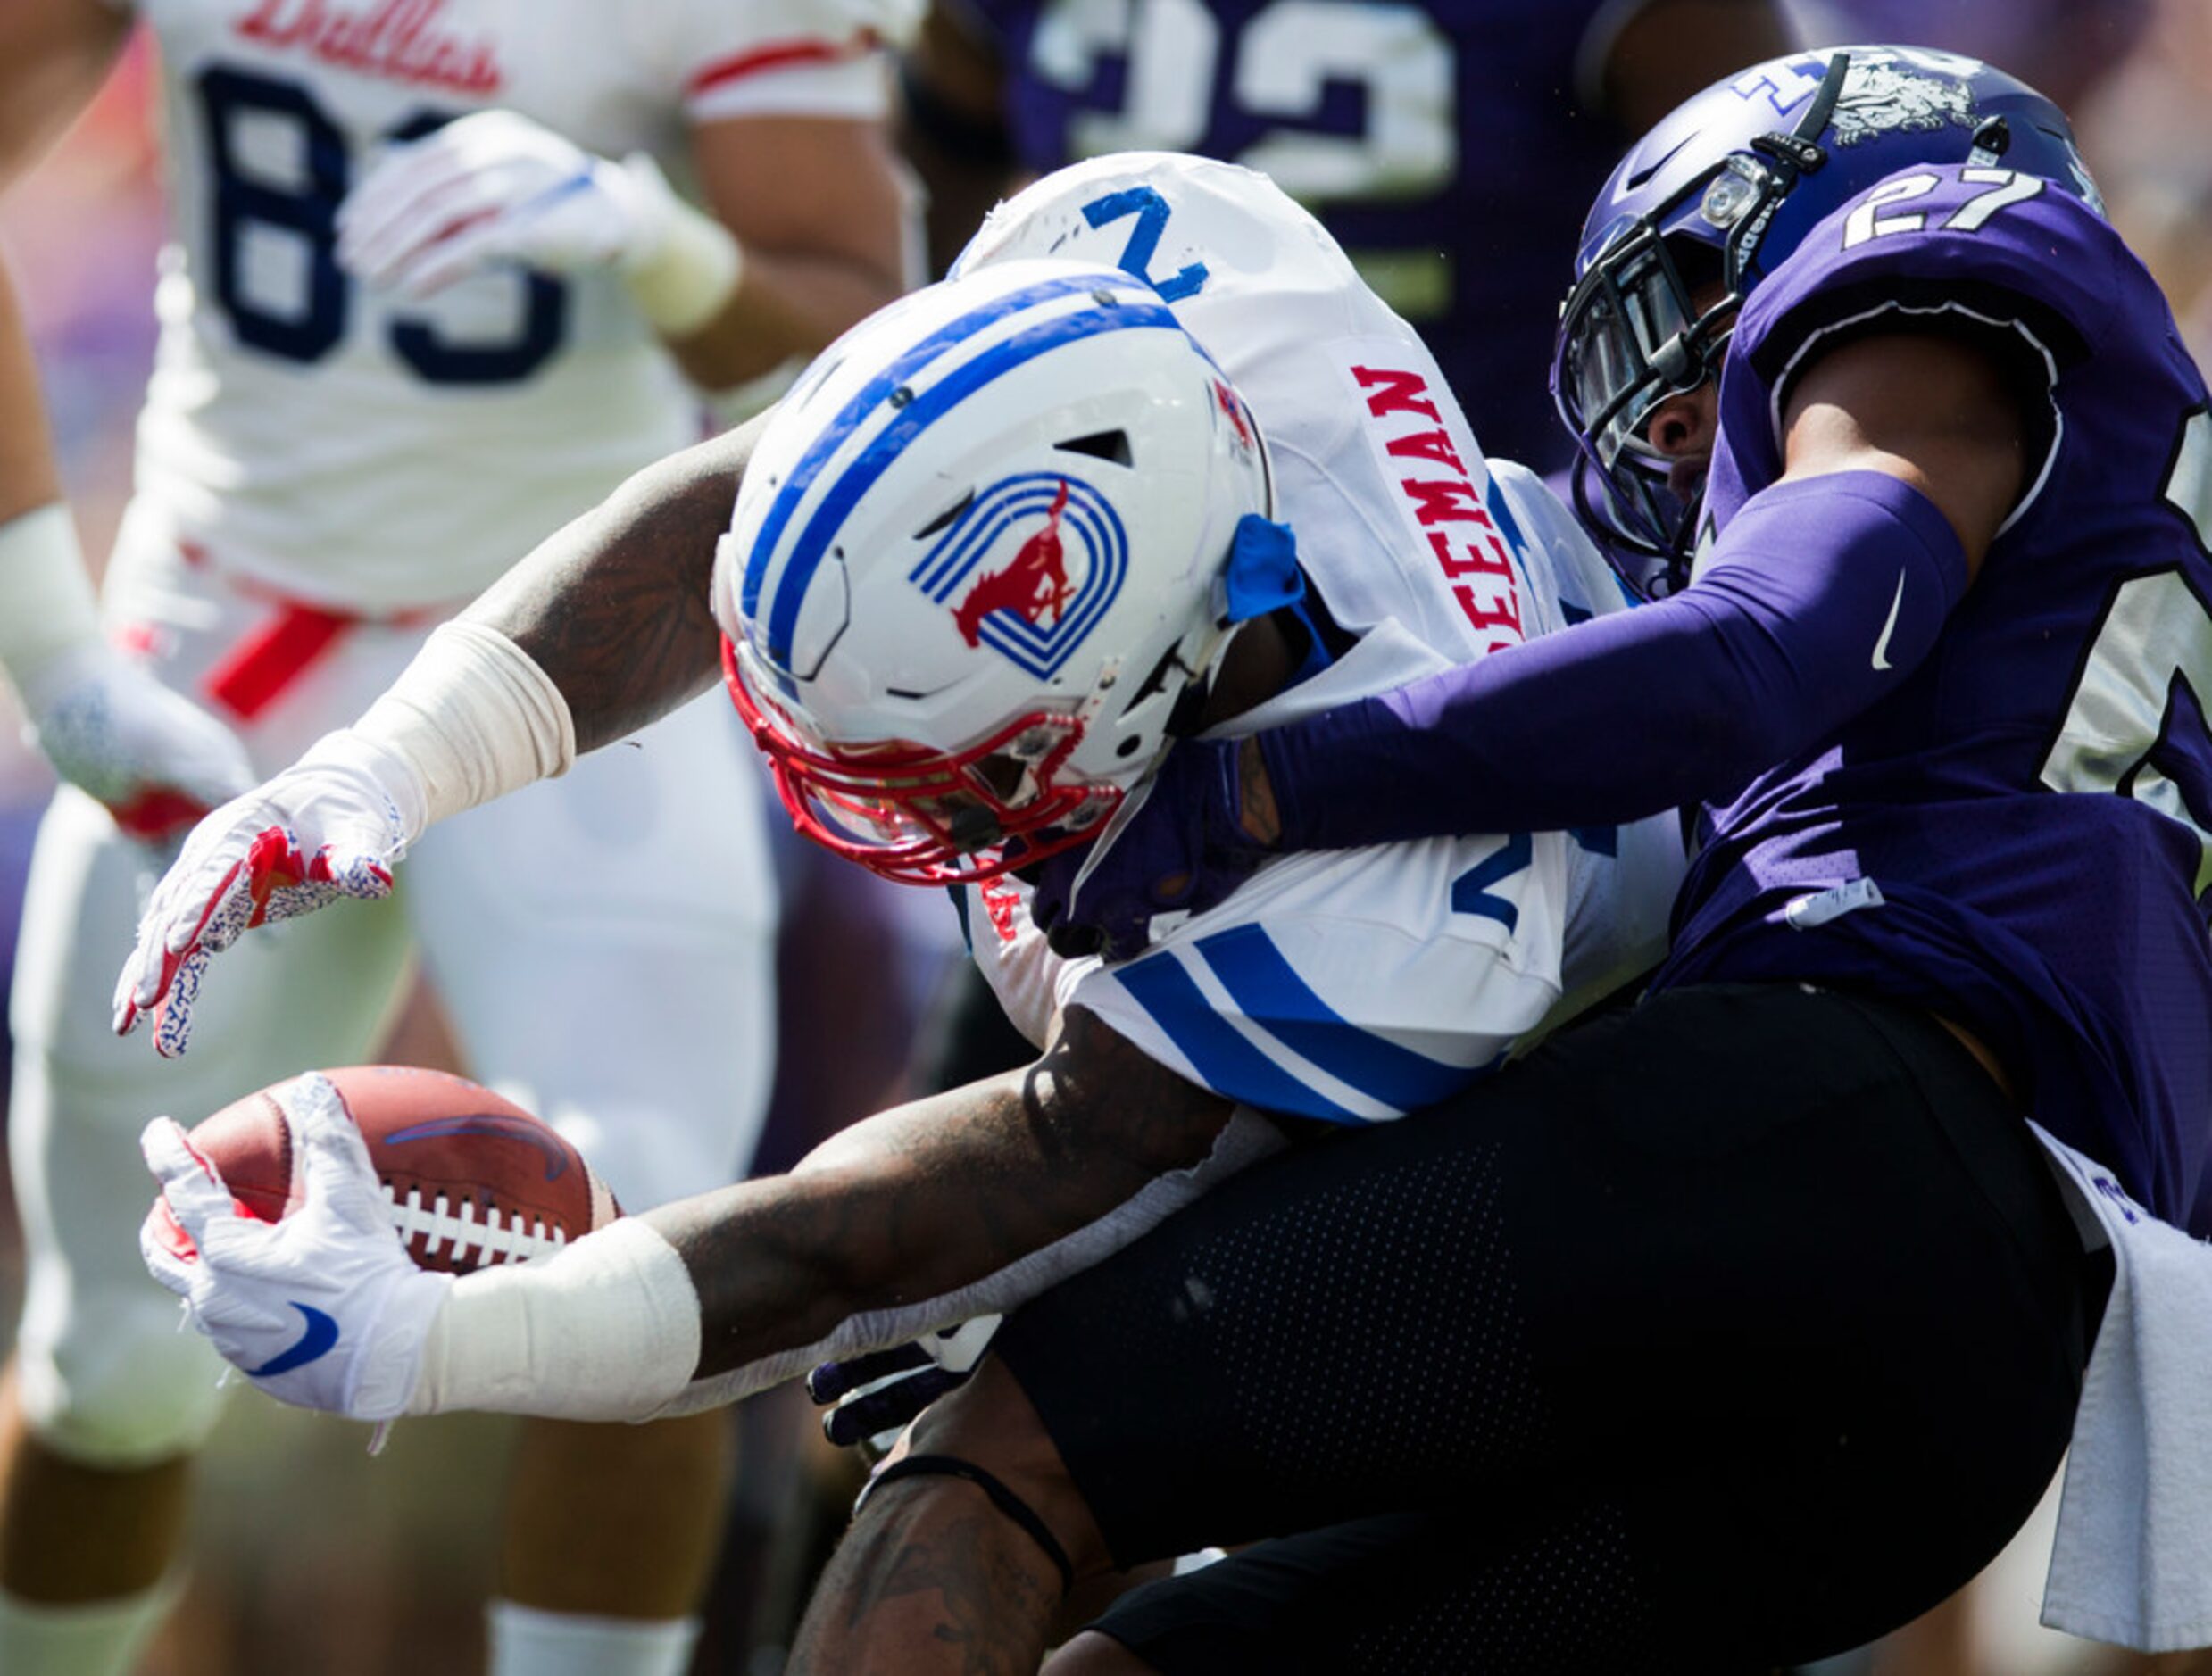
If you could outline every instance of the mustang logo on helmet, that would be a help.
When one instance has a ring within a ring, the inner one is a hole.
[[[1127,541],[1120,520],[1102,494],[1081,479],[1027,473],[982,490],[910,577],[934,601],[951,607],[955,626],[969,646],[988,645],[1032,675],[1047,679],[1061,667],[1107,610],[1120,590],[1127,566]],[[1016,534],[1020,537],[1009,559],[992,562]]]
[[[1046,527],[1028,535],[1007,567],[981,576],[954,611],[955,625],[969,647],[980,645],[983,618],[993,610],[1010,610],[1038,627],[1054,626],[1061,618],[1073,592],[1068,575],[1060,525],[1069,492],[1063,479],[1048,510]]]

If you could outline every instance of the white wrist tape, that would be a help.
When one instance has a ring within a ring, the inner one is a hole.
[[[21,693],[35,684],[40,672],[60,655],[101,640],[96,596],[83,561],[73,521],[66,506],[55,502],[0,524],[0,663]]]
[[[739,286],[744,264],[743,248],[723,223],[683,200],[669,185],[653,158],[641,151],[626,157],[620,166],[639,190],[659,224],[659,237],[620,269],[633,298],[650,324],[664,337],[679,340],[700,331],[716,317]]]
[[[395,754],[417,774],[425,788],[426,826],[569,769],[577,755],[573,718],[557,685],[512,639],[486,625],[462,618],[439,626],[401,676],[351,729]]]
[[[650,1417],[685,1390],[697,1364],[701,1334],[699,1299],[680,1257],[662,1235],[641,1220],[623,1217],[549,1257],[480,1270],[457,1280],[429,1330],[420,1378],[406,1411],[419,1415],[461,1409],[497,1411],[584,1421],[637,1420]]]

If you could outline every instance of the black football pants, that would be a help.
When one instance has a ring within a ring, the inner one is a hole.
[[[1395,1124],[1334,1135],[1263,1163],[1107,1262],[1023,1308],[998,1338],[1122,1564],[1221,1544],[1278,1539],[1129,1597],[1098,1625],[1170,1672],[1759,1671],[1856,1646],[1940,1600],[1992,1558],[2033,1507],[2064,1450],[2107,1276],[2086,1257],[2039,1147],[1995,1083],[1934,1020],[1885,1003],[1792,984],[1671,991],[1571,1030],[1442,1108]]]

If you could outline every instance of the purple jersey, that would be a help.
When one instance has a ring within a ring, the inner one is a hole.
[[[1572,451],[1545,393],[1560,289],[1559,253],[1575,247],[1582,208],[1614,163],[1622,136],[1576,107],[1577,61],[1602,0],[1427,0],[1418,4],[1362,0],[1152,0],[1118,6],[1077,0],[969,0],[969,9],[994,30],[1009,74],[1009,112],[1022,166],[1041,174],[1087,157],[1124,150],[1180,150],[1260,168],[1320,218],[1373,289],[1416,328],[1443,369],[1486,451],[1548,468]]]
[[[1972,1028],[2029,1082],[2032,1113],[2059,1137],[2107,1164],[2141,1201],[2199,1234],[2212,1233],[2212,967],[2204,892],[2212,885],[2212,427],[2205,384],[2179,343],[2166,301],[2116,234],[2082,201],[2039,178],[1995,167],[1943,164],[1895,173],[1821,223],[1753,295],[1734,332],[1721,381],[1721,436],[1707,500],[1716,528],[1781,473],[1777,420],[1793,370],[1845,333],[1952,322],[2014,337],[2035,378],[2028,488],[1925,663],[1893,693],[1801,757],[1757,777],[1728,805],[1701,811],[1702,845],[1676,907],[1676,949],[1658,982],[1784,977],[1866,988],[1920,1005]]]

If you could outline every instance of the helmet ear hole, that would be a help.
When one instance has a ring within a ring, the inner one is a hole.
[[[1185,736],[1201,731],[1202,714],[1210,684],[1187,665],[1183,643],[1168,646],[1143,679],[1135,684],[1116,713],[1117,725],[1127,726],[1152,706],[1165,704],[1165,718],[1156,724],[1140,723],[1127,737],[1127,743],[1139,747],[1162,739]],[[1135,752],[1124,749],[1117,753],[1125,759]]]
[[[1127,468],[1133,464],[1133,457],[1127,433],[1120,429],[1114,429],[1057,442],[1054,445],[1059,451],[1080,454],[1104,460]]]

